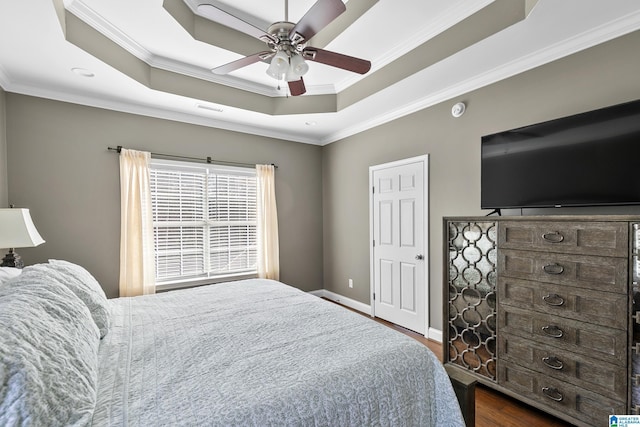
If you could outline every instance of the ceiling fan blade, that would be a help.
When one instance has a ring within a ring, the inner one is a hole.
[[[298,96],[303,94],[306,92],[306,88],[303,80],[301,76],[300,80],[288,82],[289,87],[291,95],[294,96]]]
[[[289,33],[289,40],[299,42],[303,40],[309,41],[312,37],[346,10],[344,3],[340,0],[318,0],[305,14]]]
[[[233,29],[244,33],[266,42],[279,42],[276,38],[263,30],[228,13],[210,4],[200,4],[197,8],[198,12],[204,17],[218,23]]]
[[[361,74],[365,74],[371,69],[371,62],[366,60],[334,52],[312,47],[309,47],[304,49],[302,54],[304,59],[313,61]]]
[[[221,75],[227,74],[238,69],[252,64],[261,61],[266,62],[266,60],[274,55],[274,52],[268,51],[264,51],[240,59],[215,68],[211,70],[214,74]]]

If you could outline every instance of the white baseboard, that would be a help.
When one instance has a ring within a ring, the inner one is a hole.
[[[319,297],[328,299],[335,302],[363,313],[369,315],[371,314],[371,306],[349,298],[343,296],[330,291],[324,289],[308,292],[314,295]]]
[[[441,343],[442,343],[442,331],[431,327],[428,329],[428,333],[427,338],[434,341]]]
[[[345,306],[369,315],[371,314],[371,306],[327,290],[321,289],[322,290],[310,291],[309,293],[321,298],[325,298]],[[429,327],[425,337],[436,342],[442,343],[442,331],[434,328]]]

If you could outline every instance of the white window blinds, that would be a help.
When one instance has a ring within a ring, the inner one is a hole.
[[[198,164],[152,159],[150,170],[156,265],[156,279],[159,284],[241,274],[255,273],[257,268],[256,178],[254,169]]]

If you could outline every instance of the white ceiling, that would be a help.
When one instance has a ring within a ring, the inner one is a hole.
[[[271,115],[152,89],[131,78],[67,41],[55,9],[55,0],[0,1],[0,85],[6,91],[214,127],[320,145],[326,144],[446,100],[454,104],[465,93],[640,28],[640,1],[634,0],[539,0],[527,18],[436,63],[399,80],[335,112],[324,113]],[[277,91],[277,82],[265,74],[266,64],[258,63],[224,76],[215,76],[208,70],[244,56],[194,39],[163,7],[163,0],[64,0],[65,8],[128,51],[156,68],[190,75],[210,82],[243,89],[268,97],[286,97],[286,87]],[[373,68],[366,77],[313,62],[306,77],[307,96],[341,93],[428,40],[490,4],[493,0],[380,0],[327,45],[325,49],[370,60]],[[261,28],[284,18],[284,0],[219,0],[210,2]],[[313,5],[314,0],[290,1],[289,20],[295,22]],[[94,77],[87,77],[71,72],[75,68],[89,70]],[[194,10],[200,0],[186,0],[187,5]]]

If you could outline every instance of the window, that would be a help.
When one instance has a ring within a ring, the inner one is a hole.
[[[222,278],[236,275],[257,274],[257,232],[256,177],[254,169],[190,163],[152,159],[150,170],[156,270],[156,280],[159,286],[201,279]]]

